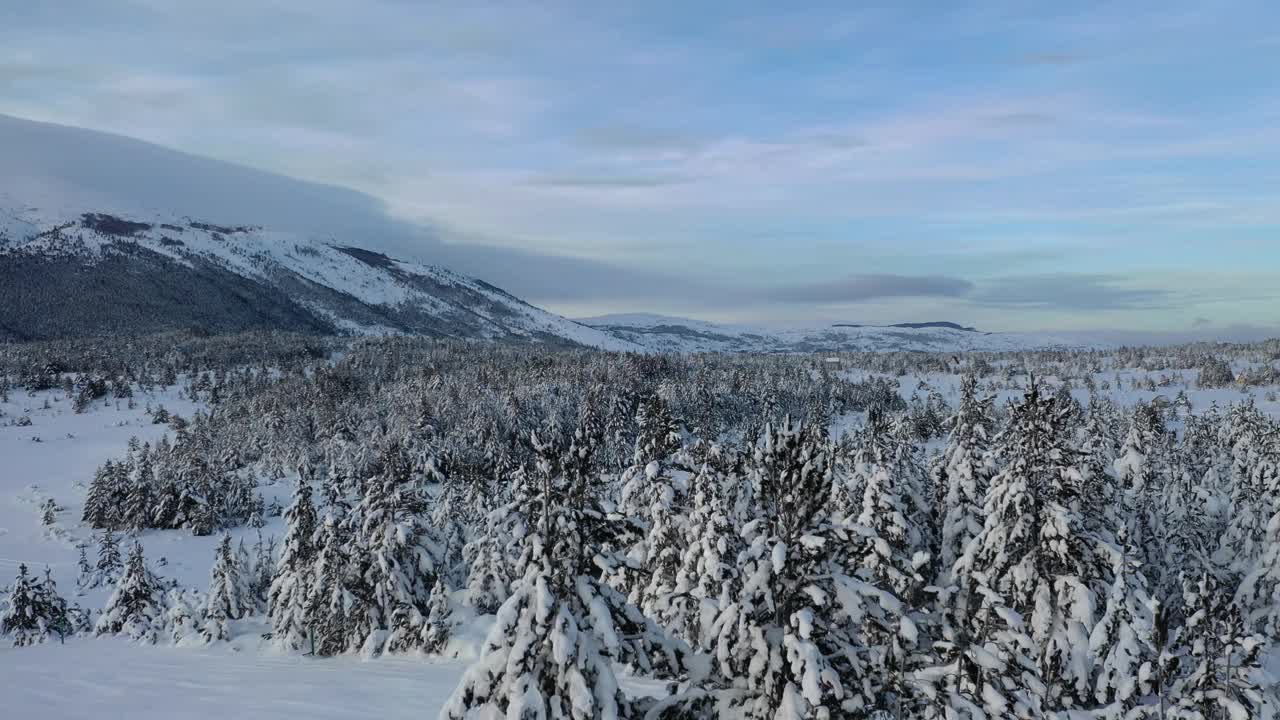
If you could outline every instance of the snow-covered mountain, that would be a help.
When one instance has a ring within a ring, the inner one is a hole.
[[[295,233],[245,226],[219,225],[189,218],[124,216],[93,211],[68,216],[0,200],[0,339],[37,339],[79,335],[134,333],[193,327],[215,332],[259,328],[371,334],[416,334],[441,337],[570,343],[615,350],[640,349],[632,343],[533,306],[490,284],[439,267],[399,261],[380,253]]]
[[[658,352],[737,352],[908,351],[935,352],[991,351],[1012,351],[1053,348],[1081,347],[1083,343],[1034,334],[982,332],[947,322],[906,323],[889,326],[841,324],[809,329],[769,330],[747,326],[722,324],[651,314],[615,314],[579,319],[582,323],[607,332],[619,339],[637,344]]]

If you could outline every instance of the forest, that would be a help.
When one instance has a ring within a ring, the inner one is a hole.
[[[1280,342],[1013,353],[637,354],[563,348],[399,338],[321,338],[275,331],[227,336],[189,334],[0,345],[0,402],[53,397],[80,416],[123,405],[141,407],[163,436],[154,442],[137,439],[83,480],[83,498],[46,498],[40,510],[51,527],[74,506],[73,524],[86,530],[73,588],[26,564],[0,583],[0,636],[20,647],[78,636],[123,636],[136,643],[200,646],[226,642],[251,621],[274,651],[316,656],[447,656],[463,629],[485,619],[484,641],[441,712],[441,718],[1169,718],[1207,720],[1271,717],[1278,706],[1271,647],[1280,634]],[[180,585],[136,541],[158,533],[216,539],[205,587]],[[108,591],[102,607],[81,607],[74,595],[87,587]],[[195,410],[182,415],[153,400],[163,388]],[[665,692],[642,696],[626,689],[635,677],[659,683]],[[31,424],[24,414],[0,414],[0,426]]]

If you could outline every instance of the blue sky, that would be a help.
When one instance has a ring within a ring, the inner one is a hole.
[[[752,3],[444,3],[276,0],[199,3],[141,1],[26,4],[0,28],[0,113],[115,132],[208,156],[362,191],[382,200],[394,217],[425,223],[452,242],[520,252],[573,258],[578,268],[608,268],[593,279],[578,271],[522,281],[504,266],[501,278],[532,300],[569,315],[643,310],[770,325],[951,319],[994,329],[1137,330],[1226,334],[1228,326],[1276,327],[1280,313],[1280,9],[1274,2],[1038,2]]]

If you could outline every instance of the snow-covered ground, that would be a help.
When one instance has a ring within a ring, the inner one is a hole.
[[[4,717],[67,720],[123,718],[134,720],[169,720],[223,718],[250,720],[365,718],[419,720],[436,717],[466,667],[464,662],[385,657],[369,663],[353,657],[319,659],[252,651],[235,651],[226,646],[187,648],[131,645],[117,638],[90,639],[78,638],[61,645],[49,644],[24,649],[0,648],[0,695]]]

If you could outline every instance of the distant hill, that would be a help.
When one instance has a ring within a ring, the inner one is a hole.
[[[1041,335],[1014,333],[986,333],[950,322],[903,323],[887,326],[872,326],[841,323],[825,327],[787,330],[769,330],[738,325],[720,324],[660,315],[638,314],[616,314],[578,319],[583,323],[607,332],[620,339],[661,352],[751,352],[912,351],[936,352],[985,351],[1010,351],[1049,348],[1080,347],[1081,343]]]

